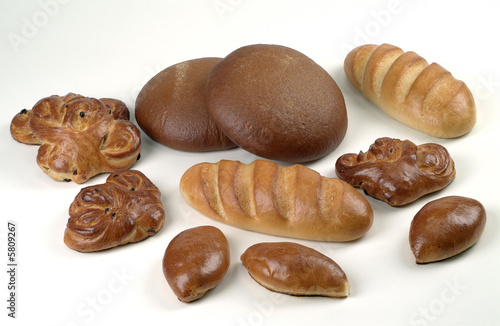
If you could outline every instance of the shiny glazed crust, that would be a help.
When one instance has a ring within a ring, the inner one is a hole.
[[[416,263],[421,264],[440,261],[457,255],[474,245],[479,239],[482,234],[486,224],[486,211],[483,205],[478,201],[471,198],[459,196],[448,196],[429,202],[421,208],[414,217],[411,223],[409,235],[409,240],[411,249],[415,257]]]
[[[417,145],[408,140],[402,140],[385,137],[376,140],[366,153],[362,152],[358,154],[345,154],[338,158],[336,165],[336,172],[338,177],[355,187],[363,189],[365,193],[392,206],[401,206],[412,202],[425,195],[442,189],[454,180],[456,173],[454,162],[446,149],[441,145],[432,143]]]
[[[200,163],[187,170],[182,177],[180,183],[180,191],[186,202],[201,213],[214,219],[244,229],[282,236],[322,241],[350,241],[359,238],[368,232],[373,222],[373,211],[367,200],[354,188],[340,179],[323,177],[315,171],[298,164],[288,167],[283,167],[271,161],[257,160],[250,164],[244,164],[238,161],[222,160],[216,163]]]
[[[164,275],[170,287],[179,300],[183,302],[191,302],[199,299],[204,296],[206,292],[214,288],[221,282],[229,267],[230,261],[230,251],[228,242],[225,236],[218,228],[211,226],[200,226],[185,230],[180,233],[171,240],[165,251],[162,263]]]
[[[23,110],[13,118],[10,128],[11,134],[17,141],[28,144],[41,145],[38,151],[37,162],[43,172],[56,180],[83,183],[92,177],[100,173],[122,171],[130,168],[135,164],[139,156],[141,148],[140,131],[129,120],[129,112],[124,103],[118,100],[106,98],[98,100],[70,93],[63,97],[55,95],[42,99],[30,110]]]
[[[138,242],[159,232],[163,226],[165,217],[160,191],[144,174],[133,169],[112,174],[107,178],[106,183],[83,188],[75,198],[69,209],[69,217],[63,240],[67,246],[75,250],[83,252],[90,252],[103,250],[133,242]]]
[[[436,63],[428,64],[426,60],[413,52],[406,52],[395,46],[388,44],[376,45],[368,44],[357,47],[345,57],[344,68],[347,77],[356,89],[388,115],[410,127],[436,137],[447,138],[454,138],[465,134],[471,130],[476,122],[476,108],[473,96],[464,82],[456,79],[445,69]]]
[[[252,278],[262,286],[272,291],[298,296],[348,297],[350,288],[347,277],[341,268],[330,258],[311,248],[296,243],[284,242],[274,242],[272,243],[258,243],[248,248],[241,256],[242,263]]]

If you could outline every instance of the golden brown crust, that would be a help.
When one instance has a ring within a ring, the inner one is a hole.
[[[354,49],[345,57],[344,68],[346,75],[353,85],[367,98],[380,108],[386,114],[410,127],[436,137],[447,138],[458,137],[467,133],[472,129],[476,121],[476,106],[471,92],[463,82],[454,78],[448,71],[436,63],[428,64],[426,60],[413,52],[405,52],[399,48],[388,44],[377,45],[367,44]]]
[[[187,203],[203,214],[219,221],[244,229],[282,236],[322,241],[350,241],[359,238],[368,232],[373,222],[373,211],[367,200],[354,188],[340,179],[323,177],[315,171],[298,164],[288,167],[283,167],[271,161],[259,160],[246,164],[236,161],[222,160],[216,163],[200,163],[187,170],[182,177],[180,183],[180,191]]]
[[[296,243],[286,242],[275,242],[273,243],[258,243],[248,248],[241,256],[242,263],[252,278],[262,286],[272,291],[298,296],[348,297],[350,289],[350,285],[344,272],[332,259],[311,248]]]
[[[210,117],[207,111],[205,98],[207,77],[211,69],[223,59],[211,57],[189,60],[173,65],[163,70],[146,83],[138,95],[135,107],[135,115],[138,123],[142,130],[157,142],[172,148],[187,151],[207,151],[227,149],[236,146],[226,135],[222,133]]]
[[[295,50],[278,45],[254,44],[237,49],[227,56],[211,70],[207,83],[207,108],[214,121],[225,134],[243,149],[265,158],[295,163],[316,160],[329,153],[341,143],[347,130],[347,115],[343,96],[335,81],[325,70],[305,55]]]
[[[423,206],[414,217],[411,223],[409,235],[409,240],[411,249],[416,259],[416,263],[421,264],[439,261],[455,256],[474,245],[479,239],[485,227],[486,221],[486,211],[483,205],[478,201],[474,199],[460,196],[448,196],[430,202]]]
[[[75,250],[83,252],[90,252],[103,250],[133,242],[137,242],[154,235],[161,230],[165,218],[160,191],[144,174],[134,169],[111,174],[107,179],[106,183],[83,188],[75,198],[69,209],[69,217],[63,240],[67,246]]]
[[[204,296],[206,292],[214,288],[221,282],[229,267],[230,259],[230,251],[228,242],[225,236],[218,228],[211,226],[201,226],[185,230],[173,238],[167,247],[165,251],[162,263],[164,275],[170,287],[179,300],[183,302],[191,302]]]
[[[345,154],[338,158],[336,165],[336,172],[338,177],[355,187],[363,189],[366,194],[383,201],[393,206],[401,206],[412,202],[425,195],[442,189],[454,180],[456,174],[454,162],[446,149],[439,144],[431,143],[416,145],[408,140],[402,140],[385,137],[376,140],[366,153],[362,152],[358,154]]]
[[[118,100],[108,98],[100,100],[70,93],[63,97],[55,95],[42,99],[30,110],[23,110],[12,119],[11,126],[11,133],[14,139],[23,143],[41,145],[37,157],[37,163],[43,171],[55,180],[73,181],[77,183],[82,183],[100,173],[121,171],[128,169],[134,165],[139,156],[141,148],[140,132],[131,122],[127,121],[130,113],[124,103]]]

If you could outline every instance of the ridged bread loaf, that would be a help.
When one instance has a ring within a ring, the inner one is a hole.
[[[389,116],[410,127],[435,137],[446,138],[453,138],[461,136],[469,132],[476,123],[476,108],[473,96],[466,84],[454,78],[451,73],[436,63],[429,64],[426,60],[414,52],[406,52],[395,46],[388,44],[377,45],[367,44],[354,49],[345,57],[344,68],[347,77],[356,89]]]
[[[318,172],[298,164],[284,168],[273,161],[257,160],[248,165],[237,161],[222,160],[216,163],[201,163],[193,166],[185,172],[180,181],[180,192],[188,204],[203,214],[216,220],[244,229],[270,234],[295,238],[323,241],[350,241],[359,238],[369,231],[373,221],[373,211],[368,202],[358,190],[340,179],[323,177]]]

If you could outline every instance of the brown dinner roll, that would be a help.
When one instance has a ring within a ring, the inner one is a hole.
[[[172,290],[181,302],[191,302],[199,299],[204,296],[206,292],[214,288],[221,282],[229,267],[230,263],[230,251],[229,244],[225,236],[220,229],[209,225],[194,227],[183,231],[173,238],[166,248],[162,262],[163,272],[166,279]]]
[[[200,58],[179,63],[165,69],[148,81],[138,95],[136,101],[135,114],[138,124],[146,134],[156,141],[174,149],[189,151],[207,151],[224,149],[235,147],[234,143],[225,136],[211,120],[207,112],[205,103],[206,83],[207,76],[212,67],[219,62],[222,58]]]
[[[411,249],[415,257],[417,264],[422,264],[440,261],[458,255],[475,244],[481,236],[485,228],[487,216],[485,208],[479,201],[472,198],[460,196],[448,196],[431,201],[423,206],[414,217],[411,223],[409,235],[409,240]]]
[[[235,143],[249,152],[265,158],[297,163],[310,161],[323,157],[337,147],[344,138],[347,127],[347,116],[343,95],[333,78],[321,67],[302,53],[287,47],[276,45],[255,44],[243,47],[232,52],[213,68],[208,77],[207,86],[207,108],[212,118],[222,131]]]

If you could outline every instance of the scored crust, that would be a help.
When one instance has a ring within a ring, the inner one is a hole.
[[[371,44],[366,44],[358,47],[349,52],[344,61],[344,71],[353,86],[387,115],[407,126],[435,137],[446,138],[453,138],[461,136],[469,132],[474,126],[476,122],[476,107],[472,93],[464,82],[454,78],[451,73],[437,63],[429,63],[413,51],[405,52],[396,46],[388,44],[375,45]]]
[[[368,232],[373,222],[373,210],[364,196],[345,181],[335,178],[328,178],[311,169],[299,164],[283,167],[272,161],[260,160],[247,164],[238,161],[222,160],[216,163],[200,163],[191,167],[182,175],[179,185],[181,195],[188,204],[201,213],[211,218],[243,229],[281,236],[321,241],[350,241],[360,238]]]

